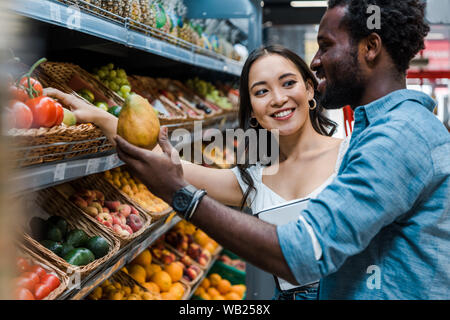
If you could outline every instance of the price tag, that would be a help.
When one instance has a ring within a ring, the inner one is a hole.
[[[96,173],[99,171],[100,159],[98,158],[94,158],[96,159],[89,159],[87,163],[86,171],[86,175],[90,175],[91,174]]]
[[[57,164],[54,173],[54,182],[64,180],[65,176],[65,172],[67,164],[68,163],[59,163],[61,164]]]
[[[161,44],[160,42],[156,40],[151,37],[146,37],[146,48],[149,49],[155,50],[157,51],[161,51]]]
[[[105,170],[109,170],[115,167],[119,164],[120,161],[117,154],[114,154],[107,157],[106,160]]]
[[[50,18],[54,21],[61,23],[62,23],[62,20],[60,6],[59,4],[49,2],[50,8],[49,7],[50,12]]]
[[[80,8],[76,5],[72,5],[68,7],[67,6],[66,12],[67,16],[66,27],[72,30],[74,29],[77,30],[81,29],[81,15]]]

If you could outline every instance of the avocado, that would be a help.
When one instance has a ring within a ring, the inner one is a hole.
[[[59,256],[61,254],[63,247],[61,243],[55,241],[49,240],[42,240],[40,243],[45,247],[54,253]]]
[[[59,216],[51,216],[46,222],[54,225],[59,228],[63,237],[67,234],[68,225],[67,221],[63,218]]]
[[[95,256],[96,260],[106,255],[109,251],[109,243],[103,237],[99,236],[94,236],[89,239],[85,245]]]
[[[70,251],[74,249],[75,248],[71,245],[67,243],[63,243],[62,245],[62,249],[59,256],[62,257],[66,256],[66,254],[70,252]]]
[[[64,260],[68,262],[70,264],[78,266],[86,265],[94,261],[95,257],[93,253],[88,249],[84,248],[75,248],[70,251],[64,256]]]
[[[76,248],[79,247],[84,246],[85,243],[89,240],[89,236],[82,230],[78,229],[73,229],[75,230],[70,231],[67,236],[66,243],[71,245]]]
[[[45,220],[39,217],[32,217],[29,223],[32,238],[36,240],[36,241],[40,241],[44,239],[46,233],[47,225]]]
[[[63,241],[62,240],[63,238],[61,230],[56,226],[52,224],[48,224],[48,226],[46,234],[46,238],[47,240],[51,240],[57,242]]]

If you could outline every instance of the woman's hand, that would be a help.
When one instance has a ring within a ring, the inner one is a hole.
[[[66,93],[54,88],[44,88],[44,95],[55,98],[62,102],[62,104],[70,108],[74,114],[78,123],[92,123],[99,127],[112,144],[115,145],[114,137],[117,131],[117,127],[118,119],[113,115],[88,103],[82,99]]]

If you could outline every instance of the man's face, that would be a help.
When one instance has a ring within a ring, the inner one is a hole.
[[[337,109],[349,105],[355,107],[359,105],[365,86],[363,76],[358,58],[358,45],[351,42],[350,35],[344,26],[340,26],[341,19],[345,16],[346,7],[342,6],[338,6],[327,10],[320,24],[318,36],[319,49],[312,61],[311,65],[311,69],[316,71],[316,76],[320,79],[318,90],[321,94],[320,103],[327,109]]]

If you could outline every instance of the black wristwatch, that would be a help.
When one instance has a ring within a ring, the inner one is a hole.
[[[172,208],[186,220],[189,221],[203,196],[207,194],[205,190],[200,190],[191,185],[182,188],[176,191],[173,197],[172,202]]]

